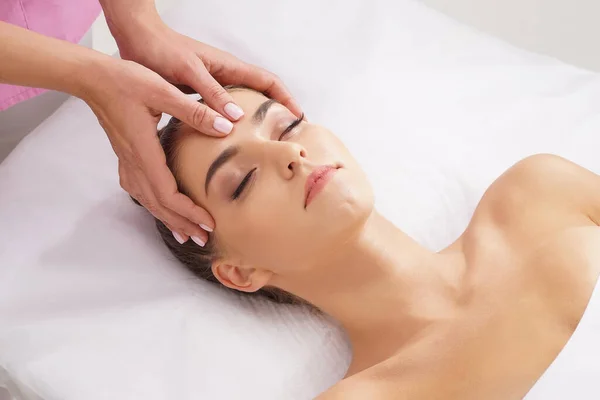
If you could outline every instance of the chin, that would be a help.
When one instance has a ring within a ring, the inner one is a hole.
[[[347,221],[348,225],[363,225],[367,220],[374,210],[374,198],[372,193],[364,194],[358,197],[353,197],[344,202],[340,206],[340,217]]]
[[[374,194],[369,184],[364,185],[358,185],[345,187],[329,199],[323,206],[322,213],[323,221],[326,221],[339,232],[351,232],[362,228],[374,210]]]
[[[374,197],[369,185],[361,185],[340,186],[321,195],[325,195],[313,203],[310,212],[312,216],[311,227],[309,231],[310,251],[304,251],[302,257],[310,258],[303,265],[312,265],[311,260],[320,260],[328,258],[332,251],[347,243],[349,238],[356,236],[363,230],[374,210]]]

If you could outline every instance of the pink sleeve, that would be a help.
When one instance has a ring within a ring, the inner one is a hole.
[[[0,20],[32,30],[45,35],[72,42],[77,43],[81,40],[99,14],[101,10],[98,0],[0,0]],[[30,88],[0,84],[0,111],[8,108],[13,105],[44,92],[44,89]]]

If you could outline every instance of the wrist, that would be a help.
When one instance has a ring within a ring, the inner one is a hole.
[[[122,59],[135,61],[143,65],[148,65],[148,57],[152,58],[153,51],[160,42],[167,36],[168,26],[162,22],[160,18],[147,17],[142,18],[131,24],[125,29],[119,30],[119,33],[114,35],[119,51],[120,56]]]
[[[119,46],[123,43],[134,41],[137,37],[142,36],[157,29],[161,29],[165,25],[159,15],[156,9],[153,1],[148,2],[130,1],[126,8],[121,4],[113,6],[111,1],[105,0],[101,2],[103,6],[108,27]]]
[[[88,103],[97,97],[98,93],[107,89],[112,81],[112,77],[116,75],[119,65],[122,61],[100,53],[95,54],[91,54],[83,60],[77,64],[76,69],[72,75],[78,77],[72,81],[69,93],[83,100]]]

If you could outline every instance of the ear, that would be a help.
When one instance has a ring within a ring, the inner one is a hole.
[[[268,284],[273,274],[271,271],[249,267],[242,267],[223,262],[215,262],[212,266],[212,271],[215,277],[225,286],[229,288],[245,292],[256,292]]]

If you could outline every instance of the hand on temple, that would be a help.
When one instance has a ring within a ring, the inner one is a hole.
[[[160,219],[172,230],[178,241],[187,240],[189,235],[196,242],[206,243],[208,234],[197,229],[199,223],[212,230],[214,223],[206,211],[197,206],[187,197],[177,191],[174,178],[165,165],[165,158],[156,138],[156,123],[161,112],[166,112],[193,126],[202,133],[217,136],[232,129],[231,121],[237,121],[244,113],[234,102],[222,85],[244,85],[265,93],[291,110],[295,115],[300,116],[303,112],[278,77],[263,69],[246,63],[227,53],[178,33],[168,27],[161,19],[156,11],[153,0],[132,0],[126,3],[112,0],[101,0],[109,26],[118,45],[122,59],[134,61],[152,70],[174,85],[186,86],[201,95],[207,105],[197,104],[193,107],[173,92],[173,85],[168,90],[165,82],[161,85],[158,79],[140,71],[139,77],[148,76],[148,83],[127,90],[129,96],[139,101],[145,101],[145,115],[142,108],[132,114],[144,119],[144,125],[139,121],[122,121],[122,125],[105,128],[108,132],[120,162],[119,171],[122,187]],[[114,104],[105,104],[117,112]],[[155,103],[149,104],[150,98]]]
[[[121,187],[159,219],[171,230],[178,241],[186,241],[189,237],[202,246],[207,240],[207,232],[214,228],[214,222],[209,214],[190,199],[178,191],[176,182],[166,163],[166,158],[157,136],[157,125],[163,112],[173,115],[185,123],[213,136],[221,136],[225,134],[212,127],[219,117],[227,123],[231,124],[201,104],[188,97],[153,71],[131,61],[111,60],[108,64],[89,72],[93,79],[88,82],[82,97],[92,109],[106,133],[119,160],[119,171]]]
[[[230,95],[223,89],[222,85],[244,85],[266,94],[291,110],[295,115],[300,116],[302,112],[290,93],[277,76],[261,68],[244,62],[230,54],[181,34],[168,27],[158,18],[148,18],[137,28],[128,27],[132,33],[124,30],[115,35],[122,58],[134,61],[151,69],[173,84],[185,86],[200,94],[209,107],[232,120],[238,119],[241,111],[235,105]]]
[[[200,245],[204,245],[214,225],[212,217],[189,198],[178,191],[175,179],[166,164],[166,158],[157,136],[157,125],[163,113],[170,114],[204,134],[215,136],[227,135],[233,128],[233,123],[244,114],[221,85],[236,84],[244,85],[265,93],[289,108],[297,116],[301,116],[301,110],[280,80],[271,73],[241,61],[229,54],[180,34],[167,27],[158,16],[153,0],[100,0],[124,60],[118,60],[81,46],[48,37],[0,21],[0,59],[11,62],[0,62],[0,82],[62,91],[81,98],[91,107],[105,131],[119,160],[120,185],[171,230],[178,241],[183,242],[190,238]],[[207,105],[197,103],[173,85],[185,85],[200,93]]]

